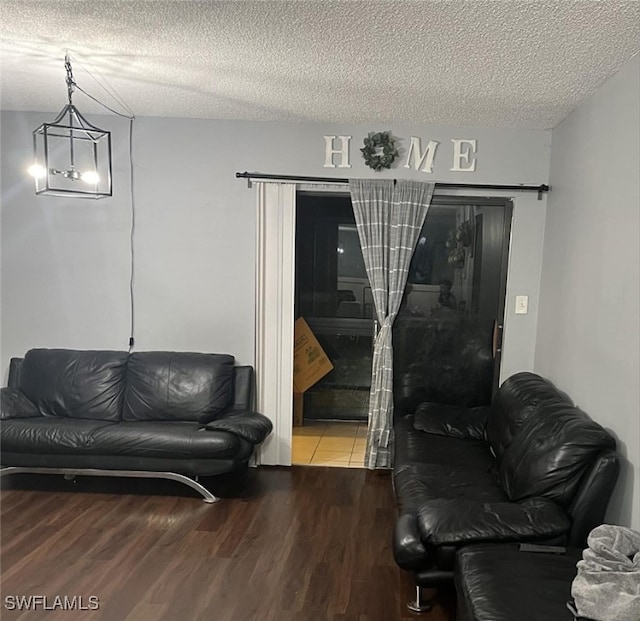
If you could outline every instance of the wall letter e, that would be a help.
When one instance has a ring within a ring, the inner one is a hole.
[[[452,139],[453,147],[453,163],[450,171],[463,172],[471,172],[475,171],[475,167],[476,161],[472,154],[476,152],[476,140],[460,139]],[[463,142],[471,147],[463,151],[462,148]],[[466,167],[462,167],[462,163],[466,164]]]

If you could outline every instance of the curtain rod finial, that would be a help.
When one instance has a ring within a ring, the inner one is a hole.
[[[550,188],[549,186],[545,184],[541,184],[538,189],[538,200],[542,200],[543,193],[547,192],[551,189]]]

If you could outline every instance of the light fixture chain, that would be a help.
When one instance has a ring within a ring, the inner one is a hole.
[[[69,105],[73,105],[72,100],[72,95],[75,89],[76,85],[73,75],[72,71],[71,62],[68,54],[66,54],[65,57],[66,80],[68,92]]]

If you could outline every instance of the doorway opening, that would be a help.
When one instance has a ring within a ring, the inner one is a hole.
[[[296,238],[294,316],[304,318],[334,368],[299,397],[294,423],[303,423],[293,428],[292,463],[346,467],[362,467],[364,459],[374,333],[373,305],[349,194],[298,191],[296,198]]]

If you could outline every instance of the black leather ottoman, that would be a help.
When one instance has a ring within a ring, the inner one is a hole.
[[[576,619],[567,607],[567,603],[571,598],[571,584],[577,572],[576,564],[582,555],[582,550],[573,549],[561,554],[519,551],[518,544],[477,544],[462,548],[458,551],[455,573],[455,581],[458,600],[457,621],[572,621]]]

